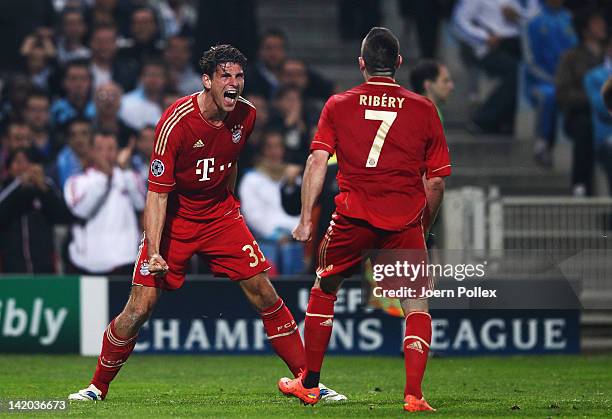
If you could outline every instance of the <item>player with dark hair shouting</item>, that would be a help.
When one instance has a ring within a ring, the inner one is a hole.
[[[425,236],[437,213],[443,197],[444,178],[451,173],[449,154],[442,126],[434,105],[430,100],[402,88],[393,77],[402,60],[397,39],[387,28],[372,28],[362,43],[359,66],[366,82],[354,88],[331,97],[323,109],[305,169],[302,187],[302,209],[300,223],[293,233],[295,240],[306,241],[311,238],[313,207],[320,194],[330,155],[337,154],[339,194],[335,197],[336,209],[319,250],[317,278],[311,291],[305,322],[306,371],[295,379],[281,378],[279,388],[284,394],[297,397],[307,404],[315,404],[319,398],[318,383],[324,356],[332,331],[336,294],[344,278],[353,274],[363,258],[362,252],[369,249],[411,249],[426,256]],[[403,410],[410,411],[433,410],[422,396],[421,385],[427,360],[432,331],[427,298],[407,298],[401,301],[406,323],[404,342],[406,381]],[[426,290],[433,287],[430,278],[423,278]]]
[[[253,129],[256,115],[255,107],[242,97],[246,59],[239,50],[229,45],[216,45],[205,52],[201,59],[203,91],[181,98],[166,110],[157,125],[149,175],[149,186],[144,213],[145,230],[134,269],[131,293],[125,308],[106,328],[96,370],[89,387],[68,396],[73,400],[104,400],[111,382],[134,349],[139,330],[149,317],[163,290],[175,290],[183,285],[186,265],[193,254],[198,253],[205,257],[213,273],[238,281],[246,296],[260,314],[271,345],[296,377],[305,366],[305,354],[297,325],[291,313],[270,282],[266,273],[270,266],[245,223],[234,193],[238,157]],[[332,399],[345,398],[332,390],[324,388],[325,393]]]

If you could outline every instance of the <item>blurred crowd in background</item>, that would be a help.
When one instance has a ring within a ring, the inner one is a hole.
[[[216,2],[200,0],[3,0],[0,4],[0,90],[0,130],[2,137],[0,158],[0,273],[60,273],[131,274],[142,230],[142,215],[156,124],[164,109],[177,99],[202,89],[197,62],[202,52],[217,42],[232,43],[249,57],[244,96],[257,107],[257,123],[241,157],[237,190],[245,217],[275,273],[289,274],[310,271],[315,240],[305,248],[291,240],[291,231],[296,224],[300,206],[286,200],[299,189],[301,172],[322,105],[338,89],[336,80],[330,80],[303,61],[288,55],[288,38],[281,30],[258,30],[256,0]],[[535,158],[544,166],[550,166],[560,117],[565,131],[574,143],[573,183],[575,195],[591,195],[594,162],[603,164],[612,185],[612,119],[603,106],[599,89],[612,73],[612,43],[608,35],[612,2],[544,0],[399,0],[402,17],[415,23],[422,60],[411,71],[412,88],[440,106],[452,91],[452,79],[447,67],[436,60],[442,23],[450,26],[465,65],[499,81],[475,112],[465,128],[480,133],[512,133],[518,95],[526,95],[537,115]],[[371,27],[382,23],[381,0],[339,1],[338,33],[343,40],[361,39]],[[335,168],[332,162],[321,205],[320,232],[324,230],[333,206]],[[206,271],[195,259],[193,271]],[[57,234],[57,226],[66,226],[67,234]]]

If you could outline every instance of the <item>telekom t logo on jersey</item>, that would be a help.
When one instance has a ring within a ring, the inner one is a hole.
[[[215,158],[207,158],[205,159],[199,159],[196,163],[196,169],[195,171],[196,175],[201,176],[197,181],[206,181],[210,180],[209,174],[214,173],[215,169]],[[219,171],[223,171],[227,168],[228,169],[232,167],[232,162],[230,162],[226,165],[224,164],[219,167]]]

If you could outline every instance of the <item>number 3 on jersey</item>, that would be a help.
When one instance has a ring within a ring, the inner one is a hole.
[[[387,135],[393,123],[397,116],[397,112],[385,111],[366,109],[365,112],[365,120],[375,120],[382,121],[375,137],[366,162],[366,167],[376,167]]]
[[[243,246],[242,249],[243,251],[247,251],[249,252],[249,256],[254,260],[249,263],[249,267],[254,267],[258,265],[260,261],[261,262],[265,262],[265,257],[261,251],[256,241],[253,241],[253,242],[253,246],[250,245],[248,244]],[[255,246],[255,247],[260,256],[259,258],[256,254],[254,247],[252,247]]]

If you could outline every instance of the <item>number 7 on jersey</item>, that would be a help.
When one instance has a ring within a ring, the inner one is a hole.
[[[365,112],[365,119],[382,121],[375,137],[366,162],[366,167],[376,167],[387,135],[393,123],[397,116],[397,112],[385,111],[366,109]]]

